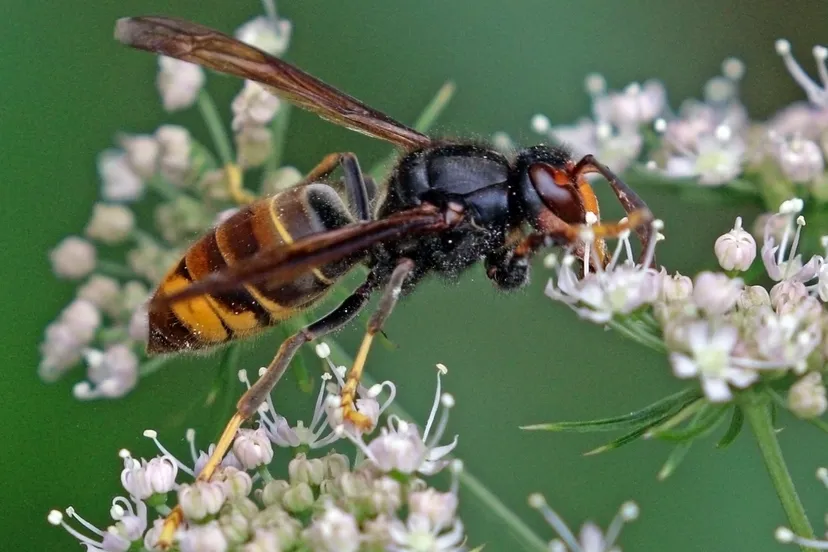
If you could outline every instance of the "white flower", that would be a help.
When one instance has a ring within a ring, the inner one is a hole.
[[[598,526],[591,522],[587,522],[582,526],[578,538],[574,534],[556,512],[549,507],[543,496],[537,492],[529,496],[529,504],[540,512],[549,525],[557,534],[559,538],[550,542],[549,547],[550,552],[608,552],[621,551],[615,544],[624,525],[637,519],[639,512],[637,504],[631,501],[623,504],[604,534]]]
[[[594,96],[593,103],[593,110],[597,120],[609,123],[620,128],[629,129],[636,129],[640,126],[651,122],[666,109],[666,90],[661,82],[654,80],[648,80],[643,86],[638,83],[633,83],[624,88],[622,92],[614,92],[604,95]]]
[[[53,273],[59,277],[69,279],[80,279],[88,275],[94,270],[96,263],[96,249],[90,242],[75,236],[69,236],[61,241],[49,254]]]
[[[781,314],[789,312],[798,307],[803,300],[809,296],[806,286],[802,282],[794,280],[782,280],[774,285],[771,289],[769,295],[770,303],[777,313]]]
[[[735,306],[743,288],[743,280],[736,278],[731,278],[724,274],[705,271],[698,274],[695,279],[693,291],[693,302],[701,309],[710,314],[723,314]]]
[[[79,298],[74,301],[62,312],[57,320],[46,327],[44,340],[39,347],[42,358],[38,369],[40,377],[45,381],[55,381],[69,368],[77,363],[81,358],[83,349],[93,340],[96,331],[101,323],[101,316],[96,306],[91,302],[85,299]]]
[[[240,429],[233,443],[233,453],[245,469],[252,470],[260,466],[269,464],[272,460],[274,455],[272,447],[267,434],[264,428],[260,427],[256,430],[246,429]]]
[[[76,398],[86,400],[100,398],[118,398],[123,396],[133,389],[137,383],[138,377],[138,358],[127,344],[116,344],[109,346],[104,352],[90,348],[84,352],[88,366],[87,374],[89,381],[80,382],[74,386],[73,392]]]
[[[226,538],[217,521],[212,521],[204,525],[194,525],[189,527],[182,535],[178,544],[180,548],[181,552],[225,552],[229,545]]]
[[[803,282],[808,282],[817,276],[824,262],[821,256],[815,255],[803,266],[801,255],[797,253],[797,249],[802,229],[805,225],[805,218],[797,215],[803,208],[803,201],[796,198],[785,202],[780,207],[779,213],[773,217],[790,220],[796,217],[796,231],[789,249],[790,233],[790,224],[786,224],[780,244],[776,245],[776,240],[772,234],[774,225],[770,219],[765,228],[764,242],[761,251],[761,256],[767,272],[771,279],[778,281],[785,279]]]
[[[777,147],[776,156],[783,173],[792,183],[806,183],[813,182],[824,174],[825,162],[821,148],[816,142],[798,137],[794,137],[788,140],[783,140]]]
[[[108,313],[116,312],[112,308],[118,300],[120,289],[118,281],[110,277],[98,274],[93,274],[84,285],[79,288],[77,292],[77,298],[89,301],[98,308],[104,310]]]
[[[123,134],[118,137],[118,142],[124,150],[129,166],[143,179],[150,179],[155,173],[157,168],[160,145],[154,136],[148,135],[131,135]]]
[[[693,290],[693,283],[692,279],[677,272],[669,276],[663,269],[662,274],[659,299],[666,302],[675,302],[687,300],[692,294]]]
[[[106,201],[127,202],[137,200],[143,195],[145,184],[143,180],[135,171],[130,164],[126,155],[122,152],[110,149],[102,152],[98,158],[97,167],[102,183],[101,195]]]
[[[165,456],[155,457],[148,462],[143,459],[139,461],[132,458],[128,451],[122,450],[120,455],[124,460],[124,468],[121,473],[121,482],[125,490],[132,496],[143,501],[156,493],[165,494],[173,490],[176,484],[175,479],[178,472],[178,465],[172,458]]]
[[[749,337],[753,340],[753,346],[761,359],[765,359],[768,368],[791,368],[800,373],[805,371],[807,358],[821,342],[822,332],[819,317],[813,315],[822,311],[817,299],[807,297],[795,308],[779,314],[767,309],[757,321],[756,327]]]
[[[235,133],[246,127],[260,127],[269,124],[279,109],[280,105],[280,99],[258,83],[250,80],[246,80],[242,89],[232,101],[231,106],[233,115],[232,128]]]
[[[132,211],[124,205],[97,203],[93,207],[92,216],[85,229],[86,237],[108,244],[116,244],[125,240],[135,227],[135,217]]]
[[[203,69],[198,65],[165,56],[159,56],[159,71],[157,79],[157,87],[161,97],[164,110],[172,112],[190,107],[195,101],[205,81]]]
[[[128,334],[131,339],[143,343],[148,343],[149,329],[148,308],[146,304],[142,304],[132,312],[128,325]]]
[[[291,460],[288,466],[288,471],[291,483],[297,483],[302,482],[317,486],[321,483],[325,476],[325,465],[322,459],[316,458],[308,459],[304,453],[300,453],[295,458]]]
[[[455,517],[458,504],[458,498],[456,492],[439,492],[430,488],[423,491],[419,491],[411,493],[408,498],[409,510],[411,514],[426,517],[434,528],[444,528],[450,526]]]
[[[792,55],[790,43],[787,40],[781,39],[776,41],[776,51],[782,58],[788,71],[794,79],[803,89],[806,93],[810,102],[816,105],[824,107],[828,106],[828,73],[825,66],[828,52],[825,48],[820,46],[814,47],[813,52],[815,59],[820,70],[821,83],[814,82],[795,60]]]
[[[699,184],[707,186],[720,186],[734,179],[741,173],[746,151],[746,145],[740,137],[732,135],[732,130],[727,127],[720,127],[714,135],[705,135],[699,138],[694,149],[685,151],[683,155],[668,158],[663,175],[673,178],[697,178]]]
[[[392,520],[388,528],[392,543],[391,550],[403,552],[459,552],[465,550],[464,543],[465,539],[463,523],[459,520],[455,520],[450,529],[444,533],[440,533],[441,528],[433,526],[429,517],[421,514],[410,513],[405,523],[399,520]]]
[[[192,140],[189,132],[186,128],[176,125],[162,125],[156,130],[155,137],[159,145],[159,164],[161,175],[170,182],[177,185],[181,185],[185,182],[191,163]]]
[[[243,168],[255,167],[264,164],[270,156],[273,148],[273,135],[269,128],[258,126],[245,126],[235,136],[237,151],[237,160],[239,165]]]
[[[742,221],[741,217],[737,217],[734,227],[727,233],[717,238],[714,247],[714,251],[719,263],[722,268],[729,271],[733,270],[744,271],[750,267],[757,254],[757,250],[756,243],[752,235],[742,228]]]
[[[352,514],[343,511],[330,504],[328,504],[321,516],[314,519],[311,525],[304,533],[305,540],[309,543],[312,550],[322,552],[356,552],[360,546],[360,539],[359,528],[356,520]]]
[[[130,501],[123,497],[116,497],[112,502],[110,514],[115,523],[103,531],[98,528],[75,512],[74,508],[68,507],[65,511],[67,516],[76,520],[83,527],[94,534],[94,537],[89,537],[69,525],[64,521],[62,513],[56,510],[50,512],[47,519],[52,525],[61,526],[91,552],[97,551],[108,552],[126,552],[131,549],[134,543],[141,544],[143,534],[147,527],[147,506],[142,502],[134,499],[135,509]]]
[[[178,490],[178,502],[186,518],[197,521],[204,519],[206,516],[216,514],[225,502],[227,498],[223,485],[217,482],[212,482],[196,480],[193,484],[182,484]]]
[[[235,33],[236,38],[261,50],[277,57],[282,55],[288,47],[292,32],[291,22],[286,19],[280,19],[267,16],[259,16],[247,22],[238,28]]]
[[[646,304],[650,304],[658,299],[660,292],[660,285],[663,279],[660,273],[650,268],[657,239],[653,238],[650,242],[641,264],[637,265],[630,259],[622,263],[618,262],[622,251],[627,251],[627,256],[632,255],[629,243],[629,231],[625,231],[620,237],[614,254],[606,268],[599,267],[598,272],[586,272],[589,266],[585,264],[585,274],[580,279],[573,268],[577,258],[567,252],[562,263],[558,263],[555,257],[551,257],[551,264],[557,271],[557,280],[550,278],[545,290],[546,295],[570,306],[580,316],[596,323],[607,323],[617,314],[626,315]],[[654,236],[662,226],[660,221],[654,221],[653,226]]]
[[[711,402],[723,402],[731,399],[732,395],[729,384],[743,389],[758,379],[758,374],[753,371],[735,366],[731,355],[738,340],[738,332],[733,326],[724,326],[714,329],[707,321],[697,321],[689,324],[686,330],[686,343],[688,354],[674,352],[670,354],[670,359],[675,375],[681,378],[699,377],[706,396]]]
[[[822,374],[818,372],[812,372],[807,374],[791,386],[788,393],[788,405],[791,411],[799,417],[805,419],[818,417],[825,413],[828,408],[828,400],[826,397],[826,389],[822,380]]]

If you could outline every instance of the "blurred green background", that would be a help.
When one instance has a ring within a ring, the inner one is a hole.
[[[152,426],[178,451],[184,451],[183,429],[194,425],[209,439],[225,414],[197,406],[213,381],[218,357],[185,360],[141,382],[136,392],[117,402],[78,403],[70,394],[80,371],[49,387],[35,376],[42,329],[71,298],[75,286],[52,278],[46,256],[50,246],[84,226],[97,195],[96,153],[110,146],[115,131],[149,131],[170,119],[206,134],[194,112],[168,118],[159,107],[154,85],[156,62],[151,56],[126,50],[110,39],[114,19],[127,15],[165,12],[231,31],[260,10],[258,3],[211,0],[121,0],[105,2],[9,2],[0,24],[0,87],[1,201],[3,217],[2,341],[3,377],[0,384],[3,490],[0,511],[4,550],[73,550],[78,546],[64,532],[46,525],[48,509],[69,505],[105,525],[111,496],[119,493],[120,447],[148,457],[154,451],[140,431]],[[424,419],[431,399],[436,361],[450,367],[444,384],[457,398],[450,429],[460,434],[459,454],[473,473],[545,538],[553,534],[526,504],[527,494],[540,490],[573,527],[590,517],[605,525],[622,501],[633,498],[641,505],[642,518],[624,532],[625,550],[778,550],[771,533],[785,519],[748,433],[725,452],[714,451],[711,440],[696,446],[674,478],[659,484],[654,477],[670,448],[645,441],[599,457],[581,457],[605,437],[521,432],[518,425],[551,420],[591,418],[631,411],[677,388],[665,359],[587,323],[542,296],[545,274],[540,264],[532,287],[511,297],[498,294],[477,269],[456,287],[430,282],[393,315],[387,330],[397,349],[377,347],[368,366],[376,377],[397,382],[401,404]],[[673,105],[699,91],[726,56],[736,55],[748,64],[742,97],[759,119],[801,96],[773,51],[773,40],[785,36],[810,70],[812,45],[827,41],[828,3],[818,0],[792,2],[699,0],[694,2],[521,1],[319,2],[282,0],[278,7],[296,26],[287,59],[403,121],[412,121],[443,80],[455,79],[459,91],[439,124],[438,132],[484,137],[499,129],[530,142],[529,117],[540,110],[557,122],[571,122],[589,110],[582,79],[590,71],[601,71],[613,88],[653,76],[666,81]],[[645,187],[640,190],[667,225],[660,261],[685,273],[710,263],[714,237],[729,228],[736,213],[751,217],[756,211],[684,203],[662,191]],[[358,153],[366,166],[389,152],[384,145],[294,112],[285,160],[306,171],[326,152],[349,149]],[[819,532],[828,499],[813,477],[815,468],[828,462],[828,447],[817,431],[783,418],[780,438],[792,471]],[[466,493],[463,508],[471,542],[495,551],[513,549],[516,540]],[[225,113],[239,82],[210,76],[211,90]],[[252,368],[264,362],[277,343],[263,339],[245,353],[245,365]],[[297,415],[310,403],[290,382],[278,393]],[[354,351],[362,323],[341,334],[341,343]]]

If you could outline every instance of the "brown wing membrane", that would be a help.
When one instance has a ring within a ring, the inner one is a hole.
[[[234,266],[208,276],[169,296],[155,295],[153,307],[162,307],[168,304],[202,295],[232,291],[246,283],[256,284],[265,281],[271,286],[288,282],[316,267],[342,259],[349,256],[361,254],[374,245],[407,235],[437,232],[448,227],[442,214],[429,204],[417,208],[401,212],[377,221],[358,223],[334,230],[313,235],[297,240],[293,244],[264,250]]]
[[[194,63],[224,73],[259,82],[276,94],[295,104],[337,124],[373,137],[385,140],[405,148],[425,147],[431,142],[429,138],[295,67],[218,31],[191,22],[165,17],[138,17],[118,19],[115,29],[115,38],[126,45]]]

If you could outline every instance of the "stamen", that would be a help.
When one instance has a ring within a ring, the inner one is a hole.
[[[649,243],[646,251],[644,257],[644,261],[641,266],[647,267],[651,264],[653,259],[655,250],[656,244],[659,240],[655,239],[651,239]],[[659,219],[655,219],[651,224],[651,229],[656,233],[663,229],[664,223]]]
[[[823,99],[824,92],[810,77],[801,67],[792,56],[790,43],[787,40],[781,39],[775,43],[777,53],[781,56],[788,71],[797,83],[805,92],[809,100],[814,104],[821,105]]]
[[[423,439],[425,443],[427,439],[438,408],[441,396],[441,377],[444,372],[440,367],[442,365],[438,365],[437,370],[437,382],[435,395],[430,413],[424,430]]]
[[[828,48],[821,46],[815,46],[813,49],[813,54],[817,64],[818,73],[824,86],[828,87],[828,67],[826,67],[826,59],[828,59]]]
[[[798,245],[800,238],[802,227],[806,226],[804,217],[800,215],[796,220],[797,227],[791,248],[788,256],[791,261],[795,258]],[[783,275],[783,279],[787,279],[795,263],[791,262],[787,262],[785,268],[785,274]],[[781,263],[781,259],[777,262]]]
[[[195,475],[192,469],[186,466],[164,447],[157,438],[157,432],[150,429],[148,429],[143,432],[143,436],[147,437],[153,441],[162,454],[178,465],[181,470],[194,477]]]
[[[73,507],[70,506],[65,509],[67,515],[71,518],[75,519],[83,526],[94,533],[98,535],[103,537],[105,533],[76,513]]]
[[[97,542],[82,534],[67,524],[63,519],[63,514],[56,510],[52,510],[47,517],[47,520],[52,524],[56,526],[61,526],[72,536],[85,545],[93,547],[93,549],[98,549],[102,544]]]
[[[795,534],[789,529],[785,527],[779,527],[775,532],[775,536],[778,541],[785,544],[792,543],[805,547],[821,550],[828,550],[828,541],[822,541],[804,538]]]
[[[249,390],[251,386],[246,369],[240,369],[238,372],[238,377],[239,381],[245,385],[248,390]]]
[[[315,346],[315,351],[318,357],[322,359],[326,359],[330,356],[331,352],[329,345],[325,342],[321,342]]]
[[[667,121],[663,118],[659,118],[654,121],[653,126],[654,130],[658,133],[662,133],[666,132],[667,128]],[[655,161],[649,161],[648,166],[651,162],[655,168]]]
[[[60,511],[56,510],[51,510],[47,517],[47,521],[51,524],[57,526],[61,524],[63,520],[63,515]]]
[[[821,467],[816,470],[816,476],[828,489],[828,468]]]
[[[312,419],[308,429],[313,432],[315,427],[319,420],[324,418],[323,400],[327,382],[333,377],[328,373],[324,373],[321,377],[322,381],[315,405]]]
[[[605,539],[605,548],[610,549],[619,537],[624,524],[634,520],[638,517],[638,506],[633,502],[625,502],[621,507],[618,513],[611,522],[606,532]]]
[[[529,505],[533,508],[539,511],[546,521],[561,538],[568,548],[573,552],[582,550],[575,536],[555,511],[550,508],[541,494],[537,493],[533,493],[529,498]]]
[[[445,393],[441,398],[440,403],[443,407],[439,421],[432,437],[427,443],[426,441],[427,435],[424,434],[423,441],[430,448],[435,447],[442,438],[445,432],[447,426],[450,410],[455,404],[454,398],[451,394]]]
[[[198,458],[198,453],[196,449],[195,442],[195,430],[192,428],[188,428],[185,432],[185,439],[188,443],[188,446],[193,463],[194,465]]]
[[[453,459],[450,465],[451,475],[452,475],[450,487],[450,493],[456,496],[459,491],[459,474],[464,470],[464,464],[462,460],[458,459]]]

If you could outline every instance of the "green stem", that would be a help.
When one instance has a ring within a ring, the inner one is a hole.
[[[287,130],[289,126],[290,116],[292,106],[283,100],[271,124],[271,128],[273,144],[273,149],[271,154],[266,163],[266,172],[273,172],[282,166],[286,141]]]
[[[197,100],[198,107],[207,127],[223,165],[227,165],[233,162],[233,154],[230,140],[226,132],[220,116],[215,104],[208,92],[204,88],[199,92]]]
[[[96,261],[95,272],[118,279],[130,280],[140,278],[132,269],[119,263],[100,259]]]
[[[770,402],[767,396],[749,392],[745,396],[742,406],[745,417],[752,429],[769,475],[788,519],[792,531],[801,537],[814,540],[814,534],[785,463],[771,418]],[[815,552],[811,547],[801,546],[801,550]]]

